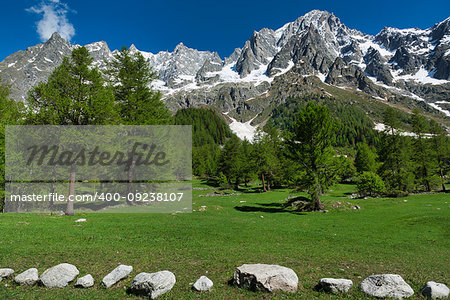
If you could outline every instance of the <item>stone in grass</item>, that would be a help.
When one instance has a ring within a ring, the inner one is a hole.
[[[243,288],[249,289],[253,291],[264,291],[266,292],[283,291],[295,293],[298,287],[298,278],[296,274],[292,269],[277,265],[257,264],[244,264],[236,269],[234,276],[234,285]]]
[[[421,291],[423,296],[429,298],[433,299],[437,299],[448,298],[450,290],[449,289],[446,285],[441,283],[437,283],[433,281],[428,281],[425,285]]]
[[[351,280],[345,279],[325,278],[321,278],[319,282],[318,287],[320,289],[330,293],[341,293],[339,292],[347,293],[351,287],[352,287],[353,283]]]
[[[414,293],[413,289],[406,283],[400,275],[390,274],[383,274],[379,275],[373,275],[363,280],[361,284],[361,288],[363,292],[370,296],[381,298],[385,298],[389,297],[392,298],[401,299],[411,297]]]
[[[5,278],[10,277],[13,273],[14,275],[14,270],[9,268],[1,268],[0,271],[0,278]]]
[[[194,284],[192,288],[196,291],[202,292],[211,290],[213,286],[213,283],[209,278],[205,276],[201,276]]]
[[[169,271],[165,270],[160,272],[152,273],[139,273],[133,280],[131,286],[131,293],[138,295],[142,295],[154,299],[170,291],[176,283],[176,279],[174,274]]]
[[[35,268],[31,268],[21,273],[14,278],[14,280],[17,284],[22,285],[27,285],[31,286],[37,283],[38,279],[39,281],[38,270]]]
[[[133,268],[132,266],[122,265],[120,265],[116,268],[110,273],[104,277],[102,281],[102,285],[106,288],[108,288],[112,286],[121,280],[125,278],[132,272]]]
[[[71,282],[78,276],[79,272],[77,268],[73,265],[66,263],[62,263],[48,269],[40,276],[40,281],[43,286],[50,288],[62,288],[67,286],[69,282]]]
[[[75,287],[84,288],[88,288],[93,286],[94,284],[94,279],[91,274],[88,274],[78,279],[76,283],[75,282]]]

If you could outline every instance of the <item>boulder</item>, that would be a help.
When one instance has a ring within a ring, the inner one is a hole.
[[[389,297],[398,299],[407,298],[413,295],[415,293],[412,289],[403,279],[400,275],[390,274],[382,274],[380,275],[374,275],[370,276],[362,281],[361,286],[362,291],[368,295],[381,298]]]
[[[16,276],[14,279],[15,282],[20,285],[29,285],[31,286],[35,284],[39,280],[38,271],[36,268],[31,268]]]
[[[333,293],[337,293],[342,292],[347,293],[351,287],[352,287],[353,283],[351,280],[345,279],[324,278],[323,278],[319,280],[318,288],[327,292]]]
[[[13,274],[14,274],[14,270],[9,268],[1,268],[0,271],[0,278],[9,277]]]
[[[141,273],[136,276],[133,280],[131,286],[131,292],[138,295],[143,295],[148,297],[154,299],[163,294],[168,292],[172,289],[176,282],[175,275],[169,271],[165,270],[160,272],[152,273]]]
[[[76,283],[75,282],[75,287],[84,288],[88,288],[93,286],[94,284],[94,278],[89,274],[78,279]]]
[[[435,299],[447,298],[449,295],[449,289],[446,285],[441,283],[437,283],[433,281],[428,281],[425,285],[421,291],[423,296],[428,298]]]
[[[45,287],[52,288],[62,288],[67,286],[69,282],[73,281],[77,277],[79,273],[78,269],[73,265],[66,263],[62,263],[46,270],[40,277],[40,281]]]
[[[244,264],[236,269],[234,276],[234,284],[239,287],[249,289],[255,291],[259,291],[272,292],[276,291],[297,292],[298,284],[298,278],[296,274],[292,269],[277,265],[257,264]]]
[[[132,266],[122,265],[120,265],[116,268],[110,273],[104,277],[102,281],[102,285],[106,288],[108,288],[125,278],[132,272],[133,268]]]
[[[193,288],[196,291],[202,292],[205,291],[209,291],[213,287],[213,283],[209,278],[205,276],[202,276],[194,283]]]

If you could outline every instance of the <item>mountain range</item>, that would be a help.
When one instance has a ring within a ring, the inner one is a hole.
[[[428,29],[401,29],[386,27],[374,36],[346,27],[335,14],[324,11],[314,10],[275,30],[265,28],[254,32],[241,48],[236,48],[230,56],[222,59],[216,52],[202,51],[189,48],[182,43],[178,44],[172,52],[164,51],[155,54],[136,49],[134,45],[130,45],[131,52],[139,51],[150,63],[159,76],[151,85],[162,92],[166,105],[173,111],[188,107],[211,106],[229,118],[231,127],[245,135],[251,135],[256,125],[262,123],[270,117],[270,110],[290,98],[311,93],[321,93],[326,96],[335,96],[339,93],[344,98],[350,93],[368,101],[391,105],[407,111],[417,105],[447,124],[450,118],[450,17]],[[12,97],[23,102],[29,89],[40,81],[46,80],[53,70],[77,45],[72,45],[55,33],[46,43],[36,45],[10,55],[0,62],[0,78],[11,85]],[[85,45],[94,59],[94,64],[101,69],[106,68],[106,62],[112,59],[115,50],[111,51],[105,41]]]

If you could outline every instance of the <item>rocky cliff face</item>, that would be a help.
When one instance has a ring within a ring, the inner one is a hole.
[[[325,84],[358,90],[378,99],[384,99],[393,94],[428,103],[433,110],[439,110],[448,117],[450,76],[450,17],[428,29],[399,29],[387,27],[375,36],[368,35],[344,25],[339,18],[325,11],[314,10],[276,30],[266,28],[254,32],[248,41],[225,59],[220,58],[216,52],[192,50],[181,43],[171,52],[163,51],[155,54],[139,50],[132,45],[130,51],[141,51],[161,78],[153,83],[153,87],[163,92],[167,104],[172,110],[193,106],[212,105],[224,112],[229,112],[238,119],[247,120],[259,112],[264,104],[251,105],[252,101],[269,93],[279,76],[291,72],[303,77],[316,76]],[[76,45],[71,45],[62,39],[56,33],[44,44],[40,44],[12,54],[0,63],[0,77],[12,85],[13,97],[18,100],[25,99],[27,91],[38,82],[46,79],[51,72]],[[112,53],[105,42],[97,42],[86,46],[93,57],[95,65],[102,69],[107,61],[114,58]],[[300,81],[294,84],[307,84],[308,81]],[[283,76],[283,78],[295,78],[292,76]]]

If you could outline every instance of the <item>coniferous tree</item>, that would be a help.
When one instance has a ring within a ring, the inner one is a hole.
[[[424,117],[416,108],[411,116],[411,121],[413,129],[415,136],[412,143],[413,145],[413,153],[412,157],[414,164],[414,171],[416,179],[419,185],[423,186],[428,192],[431,191],[432,162],[431,150],[429,146],[429,142],[425,139],[424,135],[428,130],[428,123],[425,117]]]
[[[105,87],[104,80],[98,69],[92,65],[93,59],[85,47],[80,47],[73,50],[70,57],[65,57],[61,65],[56,68],[50,76],[47,82],[41,82],[31,90],[27,99],[28,109],[26,121],[28,124],[55,125],[95,125],[114,124],[119,119],[114,101],[114,96],[111,90]],[[72,165],[70,173],[69,196],[73,196],[75,191],[75,182],[76,166]],[[73,201],[68,201],[66,211],[66,215],[74,215]]]
[[[400,112],[390,107],[386,109],[384,116],[384,123],[386,127],[381,139],[379,154],[380,159],[382,163],[379,170],[379,174],[387,184],[390,191],[396,193],[399,191],[409,191],[412,187],[414,179],[414,176],[411,171],[410,163],[409,142],[408,138],[400,135]]]
[[[47,82],[41,82],[31,90],[27,99],[28,108],[27,123],[34,124],[59,125],[93,125],[114,124],[117,120],[117,115],[116,108],[114,104],[114,97],[110,89],[104,87],[104,80],[98,69],[92,66],[93,59],[85,47],[81,47],[73,50],[71,57],[65,57],[61,65],[56,68],[50,76]]]
[[[193,174],[202,177],[212,177],[218,175],[218,168],[220,153],[220,146],[224,144],[226,140],[232,136],[230,129],[226,123],[217,113],[212,110],[203,108],[188,108],[177,111],[174,117],[174,123],[177,125],[191,125],[192,127]]]
[[[241,147],[240,155],[241,159],[241,172],[242,180],[246,187],[248,186],[248,183],[256,177],[255,168],[255,160],[253,156],[254,155],[253,148],[252,144],[247,140],[246,139],[242,142]]]
[[[365,171],[372,172],[376,172],[377,166],[376,159],[376,155],[372,150],[368,144],[364,142],[358,143],[357,150],[354,164],[355,162],[356,172],[361,173]]]
[[[144,58],[140,52],[131,53],[127,47],[122,47],[121,51],[114,55],[115,59],[110,62],[108,71],[106,72],[110,77],[116,102],[118,103],[121,123],[129,125],[156,125],[169,124],[172,122],[170,112],[165,106],[161,99],[161,93],[151,90],[149,86],[156,77],[156,73],[151,68],[148,61]]]
[[[23,111],[23,105],[9,98],[10,91],[9,87],[4,84],[0,84],[0,212],[4,211],[3,210],[4,200],[5,184],[6,180],[5,175],[5,125],[15,125],[20,124]]]
[[[445,178],[450,169],[450,139],[447,135],[446,131],[435,121],[431,119],[430,126],[430,132],[432,135],[431,140],[432,158],[434,159],[436,167],[436,171],[439,176],[441,180],[441,185],[444,192],[446,191],[445,182]]]
[[[242,167],[241,151],[241,144],[240,140],[236,136],[232,136],[229,140],[227,140],[222,150],[219,161],[219,173],[222,173],[226,178],[228,185],[233,185],[237,189],[241,181]]]
[[[302,175],[301,179],[297,184],[298,188],[306,189],[311,198],[311,210],[318,210],[323,209],[323,205],[320,200],[320,196],[333,182],[329,179],[336,175],[329,172],[333,165],[333,152],[332,145],[336,132],[339,127],[337,121],[332,118],[329,110],[325,107],[310,102],[299,113],[293,127],[292,133],[288,135],[286,142],[289,155],[293,162],[297,164]]]
[[[255,137],[254,142],[254,150],[255,168],[259,178],[261,179],[262,184],[263,192],[270,190],[271,184],[277,177],[278,172],[279,174],[280,165],[279,148],[278,150],[279,142],[278,135],[275,129],[273,127],[266,131],[269,131],[265,132],[259,129]]]
[[[109,63],[109,67],[107,71],[118,107],[121,123],[127,125],[162,125],[172,123],[172,118],[170,113],[161,99],[161,93],[150,90],[150,84],[156,77],[156,73],[152,71],[148,61],[143,56],[140,52],[131,53],[127,47],[122,47],[121,51],[115,54],[113,60]],[[133,193],[134,162],[127,171],[127,194]],[[134,205],[133,201],[127,201],[127,205]],[[134,133],[130,132],[131,136]]]

